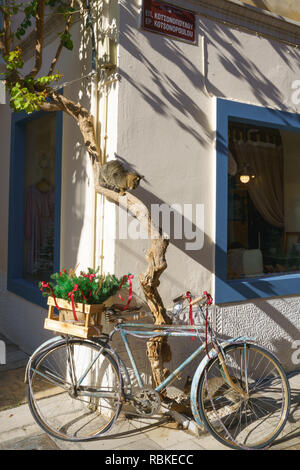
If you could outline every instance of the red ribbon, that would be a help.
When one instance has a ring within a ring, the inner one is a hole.
[[[82,275],[90,280],[91,283],[92,281],[95,277],[95,274],[89,274],[91,275],[86,274]]]
[[[188,299],[190,304],[189,311],[189,319],[190,325],[192,325],[194,324],[193,319],[193,306],[191,304],[192,300],[192,296],[190,292],[188,291],[186,294],[186,298]],[[195,340],[195,337],[192,337],[192,340]],[[192,331],[194,331],[193,329]]]
[[[135,278],[134,277],[134,275],[124,275],[120,286],[119,289],[119,297],[123,302],[124,300],[121,296],[120,292],[121,288],[125,281],[126,278],[129,282],[129,292],[128,301],[126,305],[122,310],[126,310],[128,307],[132,299],[132,284],[131,279]]]
[[[42,281],[42,288],[40,289],[42,292],[44,288],[48,288],[50,290],[55,303],[56,308],[59,310],[60,310],[60,309],[57,304],[55,295],[53,290],[49,283],[49,282]]]
[[[91,275],[85,274],[82,275],[90,280],[90,282],[92,282],[96,275],[94,274],[89,274]],[[91,288],[89,288],[89,297],[91,297],[92,293]],[[81,290],[84,299],[87,300],[84,295],[82,291]]]
[[[78,321],[78,320],[75,309],[74,298],[74,291],[75,293],[78,289],[78,284],[75,284],[73,290],[68,293],[68,297],[72,298],[71,299],[73,314],[75,322],[76,321]]]
[[[213,301],[211,295],[206,292],[208,291],[204,291],[203,293],[206,297],[206,316],[205,335],[205,343],[206,353],[208,357],[209,358],[210,358],[208,350],[208,342],[207,338],[208,334],[208,306],[210,306],[211,305]],[[211,338],[211,342],[212,344],[212,340]]]

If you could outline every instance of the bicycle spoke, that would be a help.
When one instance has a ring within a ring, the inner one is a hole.
[[[69,344],[63,343],[48,349],[43,355],[38,357],[30,370],[29,399],[30,407],[38,423],[51,434],[56,437],[71,440],[77,440],[88,439],[108,430],[118,415],[121,407],[121,394],[120,375],[116,365],[104,348],[89,342],[85,343],[81,341],[71,340]],[[54,385],[60,390],[60,395],[48,396],[40,394],[38,390]],[[82,377],[82,383],[78,388],[76,384],[78,377]]]
[[[249,448],[261,447],[264,443],[272,441],[284,426],[288,413],[289,390],[287,381],[283,376],[276,361],[268,352],[254,345],[234,345],[226,347],[225,361],[229,376],[235,384],[246,392],[245,397],[229,387],[220,368],[218,358],[214,358],[207,366],[207,374],[208,392],[208,397],[203,400],[205,387],[203,378],[199,390],[200,414],[215,437],[227,445],[239,446]],[[211,385],[222,382],[226,388],[219,386],[218,390]],[[223,392],[223,401],[217,395]]]

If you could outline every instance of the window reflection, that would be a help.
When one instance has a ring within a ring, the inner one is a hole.
[[[49,278],[53,271],[54,251],[54,223],[55,201],[54,193],[55,185],[56,128],[56,116],[53,112],[46,115],[28,122],[25,129],[25,157],[24,180],[24,238],[23,277],[28,280],[45,280]]]
[[[298,181],[300,169],[300,155],[298,151],[300,143],[300,133],[289,131],[230,122],[229,129],[228,201],[228,247],[227,274],[229,279],[236,279],[296,272],[300,270],[300,190]]]

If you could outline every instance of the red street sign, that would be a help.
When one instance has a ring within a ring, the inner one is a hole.
[[[174,7],[160,1],[150,0],[144,0],[143,15],[143,27],[147,30],[171,36],[193,43],[195,42],[195,14],[180,8]]]

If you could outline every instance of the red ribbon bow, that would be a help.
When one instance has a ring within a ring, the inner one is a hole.
[[[189,319],[190,325],[192,325],[194,324],[193,319],[193,306],[191,305],[192,299],[191,291],[190,293],[189,290],[186,294],[186,298],[188,299],[190,304],[189,311]],[[192,340],[195,340],[195,337],[192,337]],[[193,329],[192,331],[194,331]]]
[[[59,310],[60,310],[60,309],[57,304],[55,295],[53,290],[49,283],[49,282],[42,281],[42,288],[39,290],[43,291],[43,289],[48,288],[50,290],[55,303],[56,308]]]
[[[88,278],[90,281],[91,283],[92,281],[95,277],[95,274],[89,274],[91,275],[85,274],[84,273],[84,277]]]
[[[203,293],[206,297],[207,301],[207,305],[211,305],[213,302],[213,300],[210,294],[208,293],[206,292],[208,291],[204,291]]]
[[[68,293],[68,297],[72,298],[71,299],[73,314],[75,322],[76,321],[78,321],[78,320],[75,309],[74,298],[74,291],[75,293],[78,289],[78,284],[75,284],[73,290]]]
[[[121,288],[124,283],[126,278],[129,282],[129,293],[128,300],[126,306],[121,310],[126,310],[128,307],[132,299],[132,284],[131,279],[135,278],[134,277],[134,275],[124,275],[120,286],[119,289],[119,297],[123,302],[124,300],[121,296],[120,292]]]

